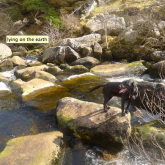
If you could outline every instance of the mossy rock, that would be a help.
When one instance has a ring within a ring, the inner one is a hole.
[[[103,113],[103,106],[104,105],[85,101],[83,101],[73,98],[66,97],[60,100],[59,100],[58,104],[56,108],[56,115],[58,120],[58,124],[61,131],[70,134],[74,135],[90,142],[90,143],[97,144],[103,147],[109,148],[114,147],[116,152],[122,149],[123,145],[121,142],[120,136],[124,137],[123,135],[126,133],[130,134],[131,129],[130,120],[130,113],[125,116],[121,116],[121,111],[119,108],[113,107],[106,113]],[[104,141],[100,141],[103,137]]]
[[[142,62],[143,61],[136,61],[131,63],[125,64],[112,64],[102,65],[98,65],[92,68],[90,71],[91,72],[97,75],[102,76],[108,77],[115,76],[115,77],[118,76],[131,75],[136,76],[141,75],[145,70],[146,72],[146,69]]]
[[[113,57],[116,59],[121,59],[126,58],[132,61],[133,60],[137,59],[137,57],[132,50],[133,50],[133,45],[131,44],[117,44],[115,45],[110,48],[112,52]]]
[[[0,153],[0,164],[7,165],[11,164],[16,165],[42,165],[49,164],[53,161],[58,160],[61,153],[61,147],[63,134],[62,133],[58,131],[51,132],[34,135],[25,136],[12,139],[8,141],[6,146],[4,150]]]
[[[68,89],[64,87],[53,83],[45,80],[35,78],[35,79],[29,81],[24,83],[21,87],[22,91],[22,100],[27,103],[27,104],[36,108],[40,110],[50,110],[56,107],[57,101],[62,98],[66,96],[70,96],[69,92],[68,94]]]
[[[165,133],[164,129],[162,129],[155,127],[154,126],[155,121],[153,122],[151,122],[138,127],[134,127],[132,132],[132,136],[136,135],[136,136],[142,140],[143,144],[145,147],[154,148],[156,149],[157,147],[153,145],[152,141],[153,137],[155,138],[160,146],[165,149]]]

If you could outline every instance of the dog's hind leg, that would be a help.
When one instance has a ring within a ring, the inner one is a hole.
[[[104,108],[104,112],[107,112],[108,108],[109,110],[110,108],[111,107],[107,106],[108,101],[113,97],[107,97],[109,98],[105,97],[104,98],[104,104],[103,102]]]

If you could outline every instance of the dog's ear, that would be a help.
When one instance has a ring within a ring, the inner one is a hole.
[[[138,95],[138,90],[137,83],[135,82],[133,82],[131,86],[132,86],[132,90],[131,95],[135,97],[135,99]]]

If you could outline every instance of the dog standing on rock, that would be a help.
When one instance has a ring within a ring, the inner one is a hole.
[[[132,101],[136,99],[138,96],[138,90],[137,83],[133,80],[129,79],[122,82],[110,82],[105,84],[101,84],[96,86],[92,88],[89,92],[90,93],[95,90],[101,87],[103,87],[104,102],[103,104],[105,113],[109,109],[111,108],[107,106],[108,101],[114,96],[121,97],[121,105],[122,115],[125,116],[125,113],[128,113],[128,109]],[[128,102],[128,104],[125,111],[124,110],[124,106],[126,102],[127,100]]]

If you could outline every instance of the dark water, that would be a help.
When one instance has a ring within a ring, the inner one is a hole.
[[[56,120],[54,114],[54,110],[49,111],[45,112],[40,111],[34,108],[26,106],[23,106],[18,109],[10,110],[0,110],[0,150],[1,152],[4,148],[7,141],[15,137],[33,134],[37,134],[37,133],[53,131],[58,129],[56,124]]]
[[[14,95],[0,95],[0,152],[5,148],[6,142],[13,138],[21,136],[30,135],[58,130],[58,127],[56,123],[55,114],[55,109],[47,111],[41,111],[36,109],[16,100]],[[61,156],[60,165],[123,165],[135,164],[140,165],[145,164],[149,164],[139,159],[130,153],[126,147],[122,152],[115,154],[111,151],[107,153],[107,151],[101,149],[78,140],[71,137],[67,137],[63,140],[65,140],[65,146],[63,150],[64,151]],[[99,103],[103,103],[103,99],[101,89],[91,94],[89,94],[86,92],[89,86],[94,86],[93,82],[84,83],[87,84],[81,86],[70,89],[71,96],[82,100],[91,101]],[[150,118],[146,115],[145,120],[134,118],[132,120],[132,124],[142,124],[147,121],[148,122],[155,120]],[[121,107],[121,100],[115,97],[108,103],[112,106]],[[135,108],[132,106],[132,111]]]

